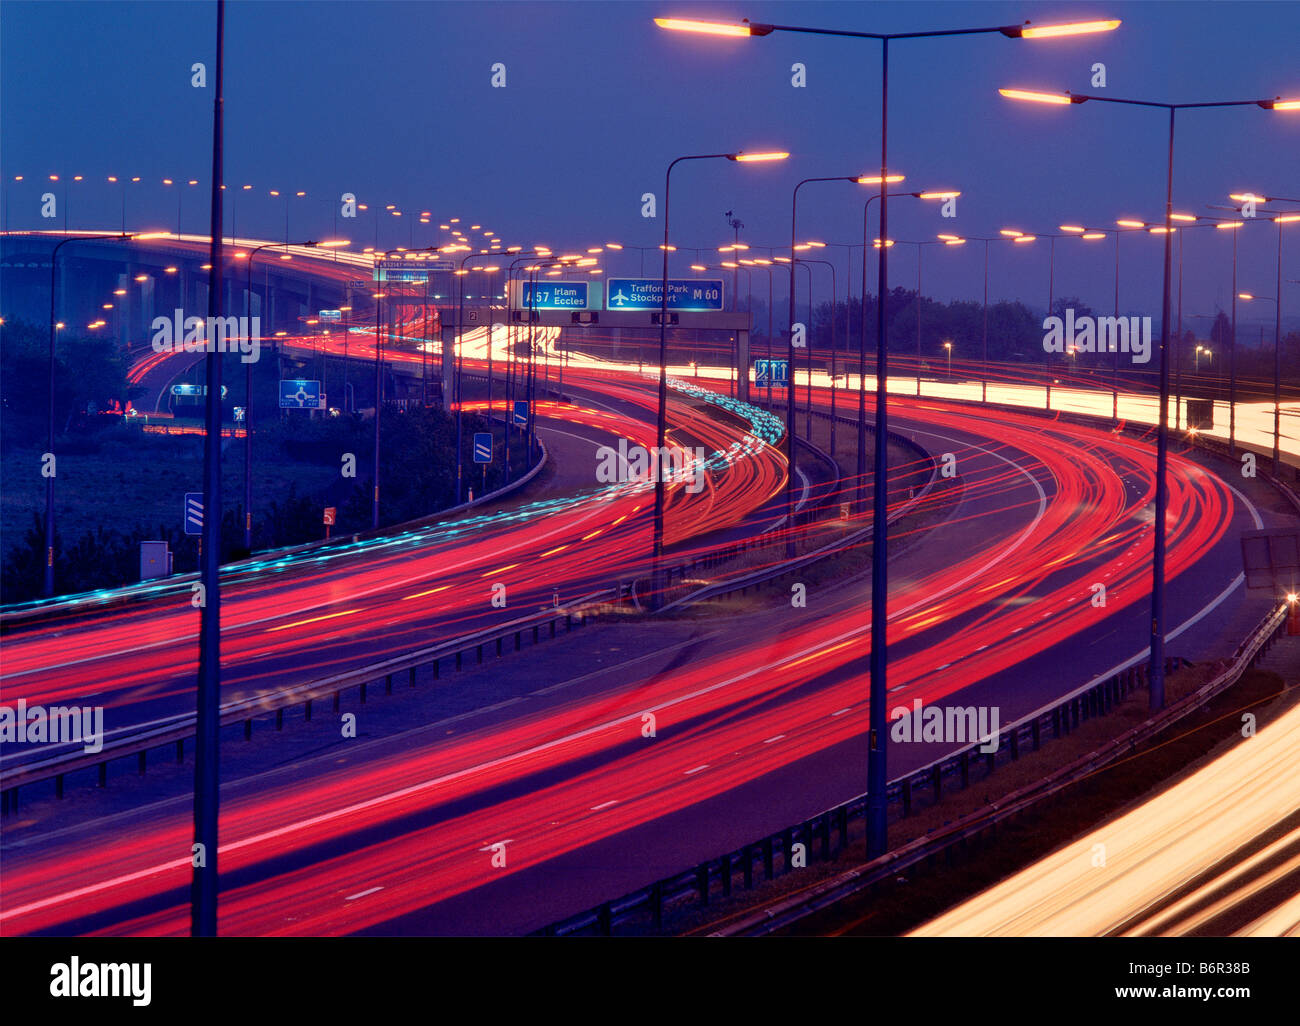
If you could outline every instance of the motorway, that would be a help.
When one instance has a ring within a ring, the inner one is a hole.
[[[347,743],[322,728],[319,749],[287,763],[269,748],[241,760],[222,794],[222,933],[524,933],[862,793],[870,586],[861,574],[821,585],[798,610],[777,589],[757,606],[726,615],[603,627],[531,652],[507,695],[487,683],[502,670],[474,671],[422,704],[366,716],[369,736]],[[953,454],[958,477],[916,504],[926,522],[897,532],[907,543],[892,557],[890,623],[890,701],[991,705],[1006,724],[1141,656],[1146,642],[1153,452],[1150,439],[943,401],[898,397],[890,425],[936,456]],[[324,553],[259,561],[231,571],[227,690],[231,698],[405,648],[485,623],[489,582],[501,581],[535,608],[560,581],[567,596],[645,567],[649,511],[644,483],[591,490],[591,446],[621,436],[649,445],[652,404],[647,379],[604,361],[573,362],[564,371],[573,402],[544,405],[558,468],[549,497]],[[183,933],[188,927],[189,801],[181,794],[96,812],[59,827],[43,801],[6,830],[4,932]],[[140,604],[74,609],[6,639],[5,696],[102,702],[134,727],[190,706],[196,616],[175,586]],[[1232,617],[1250,613],[1240,586],[1239,532],[1273,521],[1260,501],[1176,447],[1171,456],[1169,565],[1172,650],[1195,659],[1217,646]],[[669,407],[672,430],[715,453],[709,488],[692,497],[678,486],[668,522],[680,556],[700,555],[743,524],[771,524],[785,471],[769,417],[718,397],[719,414],[688,385]],[[924,743],[892,746],[891,774],[903,774],[956,746]],[[907,503],[904,468],[891,468],[891,508]],[[1094,583],[1106,586],[1106,605],[1094,605]]]
[[[223,872],[229,872],[221,929],[230,933],[516,932],[582,907],[595,885],[634,885],[861,792],[863,664],[869,621],[860,579],[819,593],[802,616],[775,600],[756,622],[646,653],[601,672],[565,673],[566,653],[538,668],[550,684],[531,700],[460,717],[455,737],[447,738],[438,720],[286,767],[251,774],[225,790]],[[890,625],[892,692],[900,702],[993,698],[1007,723],[1127,652],[1141,650],[1147,447],[1111,433],[996,419],[997,443],[968,416],[956,432],[951,411],[936,406],[900,413],[899,426],[950,440],[966,478],[932,545],[918,544],[900,556]],[[188,804],[174,799],[42,835],[11,830],[6,840],[6,932],[107,930],[182,932],[188,859],[158,857],[186,847]],[[1173,576],[1202,558],[1230,564],[1229,508],[1237,528],[1254,522],[1218,479],[1178,459],[1173,506],[1182,529],[1170,539]],[[1224,582],[1198,574],[1198,584],[1175,592],[1174,615],[1188,620],[1213,604]],[[934,758],[933,746],[917,745],[895,754],[898,773]],[[1090,606],[1087,580],[1107,580],[1112,605],[1104,612]],[[658,735],[648,747],[639,729],[646,710],[658,717]],[[491,866],[491,845],[500,842],[510,854],[505,871]],[[1058,672],[1067,652],[1073,674]],[[954,545],[967,555],[953,566]]]

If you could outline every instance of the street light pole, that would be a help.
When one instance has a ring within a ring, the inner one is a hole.
[[[194,850],[191,898],[191,935],[211,937],[217,935],[219,766],[218,755],[220,720],[220,581],[222,508],[220,463],[221,445],[221,386],[222,356],[209,338],[206,365],[203,509],[201,579],[201,610],[195,748]],[[223,245],[222,241],[223,121],[224,90],[223,85],[225,0],[218,0],[214,95],[212,192],[211,197],[208,310],[210,319],[222,316]]]
[[[79,239],[70,236],[56,243],[51,253],[51,278],[50,321],[48,364],[48,401],[47,454],[53,455],[55,434],[54,405],[57,331],[61,328],[56,315],[57,291],[57,252],[65,245]],[[45,520],[45,563],[43,579],[43,596],[47,598],[54,595],[54,521],[53,498],[54,472],[46,475]],[[150,237],[148,233],[123,233],[105,238],[123,241]],[[91,238],[80,241],[95,241]]]
[[[54,423],[55,357],[57,325],[56,312],[57,282],[56,274],[58,250],[74,240],[70,237],[61,240],[54,246],[51,258],[50,340],[48,360],[48,432],[46,458],[51,459],[54,451]],[[53,495],[54,471],[46,473],[45,546],[45,563],[43,587],[43,595],[48,598],[54,594],[54,532]]]
[[[879,41],[882,47],[881,134],[881,246],[878,280],[878,324],[875,494],[873,517],[872,626],[870,718],[868,769],[868,857],[882,855],[886,846],[887,807],[886,802],[886,630],[887,573],[886,568],[887,520],[886,473],[885,469],[887,418],[885,310],[888,242],[887,201],[887,136],[888,46],[891,39],[912,39],[999,33],[1010,38],[1044,38],[1112,30],[1120,24],[1118,20],[1043,26],[1020,25],[888,34],[757,23],[723,24],[683,19],[655,19],[661,28],[728,36],[765,36],[777,31],[836,36]]]
[[[1176,111],[1183,109],[1240,106],[1259,106],[1266,109],[1290,110],[1300,106],[1271,100],[1227,101],[1175,104],[1071,93],[1042,93],[1016,89],[1000,89],[1000,93],[1009,98],[1060,105],[1080,104],[1091,100],[1168,110],[1169,118],[1167,153],[1160,375],[1154,537],[1150,655],[1148,672],[1150,707],[1154,712],[1163,709],[1165,702],[1165,572],[1167,533],[1168,416],[1173,213],[1172,192]],[[1235,427],[1230,394],[1230,451],[1235,455]],[[1235,241],[1234,237],[1234,342],[1235,338]]]
[[[652,606],[658,608],[662,591],[661,566],[664,543],[664,515],[666,490],[661,457],[665,449],[667,390],[667,353],[666,330],[668,315],[668,279],[670,196],[671,172],[677,164],[688,160],[721,159],[743,162],[786,159],[788,153],[765,153],[747,154],[738,152],[691,155],[676,158],[669,164],[665,178],[664,213],[664,236],[662,258],[660,329],[660,352],[656,436],[655,499],[653,533]]]

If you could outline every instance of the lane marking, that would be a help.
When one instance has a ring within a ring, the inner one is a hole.
[[[334,613],[306,619],[275,627],[267,628],[266,633],[281,631],[305,625],[354,614],[362,611],[358,608]]]

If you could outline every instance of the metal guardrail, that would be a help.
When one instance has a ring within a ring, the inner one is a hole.
[[[541,641],[543,629],[549,628],[549,637],[555,637],[561,622],[567,631],[583,623],[591,607],[617,593],[612,587],[585,594],[566,606],[541,611],[357,669],[289,686],[270,696],[258,696],[224,704],[219,718],[222,728],[243,722],[245,739],[251,739],[254,719],[275,712],[275,730],[283,729],[283,711],[302,704],[307,721],[311,719],[314,701],[332,697],[333,711],[338,712],[343,692],[356,688],[360,704],[366,702],[369,687],[382,681],[385,693],[392,694],[394,676],[407,671],[410,687],[415,687],[417,671],[431,667],[434,680],[439,679],[442,660],[451,659],[458,671],[471,654],[477,664],[483,662],[485,647],[495,647],[495,656],[502,656],[513,635],[513,650],[521,650],[525,631],[531,630],[533,645]],[[105,786],[109,762],[136,756],[140,775],[145,772],[148,751],[176,745],[177,762],[184,758],[184,742],[195,734],[195,714],[186,714],[169,723],[134,732],[105,743],[100,752],[66,751],[0,770],[0,814],[9,814],[17,809],[19,788],[54,780],[56,797],[63,797],[65,775],[98,766],[98,786]]]
[[[1238,649],[1230,665],[1209,682],[1149,720],[1044,778],[906,845],[783,902],[760,909],[713,935],[746,936],[772,932],[851,894],[887,880],[902,871],[940,857],[1075,782],[1195,711],[1238,680],[1285,626],[1288,607],[1283,605],[1265,617]],[[696,908],[706,907],[715,896],[729,897],[738,886],[751,889],[759,871],[765,881],[776,878],[778,853],[783,872],[794,871],[795,844],[803,844],[803,856],[810,861],[818,849],[823,862],[849,846],[852,821],[865,820],[868,797],[864,794],[738,849],[537,931],[544,936],[569,935],[591,930],[609,936],[616,926],[635,920],[643,928],[661,931],[668,905],[692,897]],[[910,815],[926,791],[938,801],[946,782],[955,777],[962,789],[970,786],[972,767],[983,764],[986,778],[1000,764],[1017,761],[1022,749],[1038,750],[1046,735],[1064,737],[1089,720],[1108,713],[1132,691],[1145,687],[1145,668],[1139,665],[1109,678],[1035,716],[1024,719],[999,732],[999,746],[994,753],[980,751],[982,741],[889,783],[887,803],[899,807],[901,818]]]

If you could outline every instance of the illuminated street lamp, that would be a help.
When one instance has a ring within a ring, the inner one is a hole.
[[[244,421],[245,444],[244,449],[244,548],[251,552],[252,546],[251,513],[252,501],[251,466],[252,452],[251,446],[253,415],[253,385],[252,362],[248,360],[245,364],[246,370],[246,389]],[[290,243],[262,243],[247,252],[247,268],[245,298],[245,324],[251,325],[251,281],[255,254],[264,249],[290,245]],[[350,240],[329,240],[323,241],[307,240],[293,245],[315,248],[336,248],[348,245]]]
[[[951,341],[944,341],[943,346],[947,352],[948,368],[948,377],[951,382],[952,376],[952,352],[953,346]]]
[[[1265,109],[1284,110],[1300,110],[1300,101],[1284,101],[1279,98],[1264,100],[1223,101],[1175,104],[1071,93],[1057,94],[1003,89],[999,92],[1007,98],[1054,104],[1075,105],[1091,100],[1167,110],[1169,119],[1167,157],[1160,375],[1154,540],[1150,656],[1148,673],[1150,706],[1153,711],[1163,709],[1165,702],[1164,676],[1165,616],[1165,573],[1167,530],[1166,518],[1168,501],[1167,473],[1168,453],[1169,343],[1173,218],[1173,163],[1176,114],[1177,110],[1237,106],[1258,106]]]
[[[1282,229],[1283,224],[1300,222],[1300,212],[1290,211],[1275,215],[1273,219],[1277,227],[1277,296],[1275,300],[1274,423],[1273,466],[1274,474],[1280,473],[1280,427],[1281,319],[1280,304],[1282,289],[1281,267]],[[1241,203],[1254,201],[1267,203],[1274,202],[1300,203],[1300,199],[1272,196],[1260,196],[1249,193],[1242,194],[1238,193],[1229,197]]]
[[[667,393],[667,353],[666,330],[668,315],[668,262],[671,249],[669,240],[670,188],[672,170],[679,163],[690,160],[725,159],[741,163],[783,161],[790,155],[785,151],[747,153],[740,151],[733,153],[724,153],[689,155],[674,159],[668,166],[665,179],[664,208],[664,234],[662,267],[660,325],[661,331],[660,348],[657,428],[657,453],[662,454],[665,446]],[[655,504],[653,536],[653,562],[652,605],[657,608],[661,602],[662,586],[660,565],[663,551],[665,488],[663,460],[659,459],[656,474]]]
[[[57,281],[57,253],[64,245],[77,240],[71,236],[56,242],[51,255],[51,277],[50,326],[48,364],[48,400],[47,453],[54,454],[55,351],[57,332],[65,328],[64,322],[56,321]],[[46,478],[45,541],[45,564],[43,582],[43,595],[48,598],[54,594],[54,519],[53,496],[54,474],[50,473]],[[109,240],[126,241],[155,238],[165,233],[123,233],[119,235],[105,237],[105,241]]]
[[[868,769],[868,855],[875,856],[885,852],[887,827],[886,770],[887,569],[885,556],[887,541],[887,350],[885,328],[885,300],[888,277],[888,245],[881,247],[878,270],[878,333],[873,520],[870,723]],[[660,28],[733,37],[766,36],[778,31],[878,41],[881,45],[881,185],[880,238],[888,239],[888,75],[889,41],[998,33],[1009,38],[1035,39],[1068,36],[1115,30],[1121,22],[1110,20],[1036,26],[1030,24],[904,33],[876,33],[760,23],[731,24],[683,19],[655,19]]]

